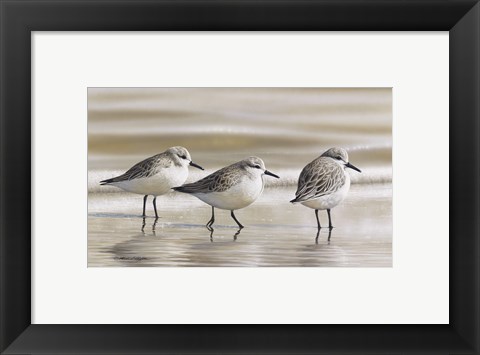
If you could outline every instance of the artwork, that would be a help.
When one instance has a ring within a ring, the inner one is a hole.
[[[392,267],[392,92],[391,88],[88,88],[88,267],[192,266],[357,267]]]

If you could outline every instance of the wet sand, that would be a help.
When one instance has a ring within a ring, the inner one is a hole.
[[[322,228],[318,236],[314,211],[303,206],[287,203],[294,195],[295,187],[267,187],[260,198],[252,205],[236,212],[236,216],[246,227],[239,232],[228,211],[216,210],[214,231],[210,232],[205,226],[210,217],[211,208],[194,197],[176,193],[158,197],[157,202],[160,218],[155,222],[151,198],[147,205],[147,219],[141,218],[142,196],[124,193],[89,193],[88,230],[88,267],[154,267],[158,266],[245,267],[392,267],[392,184],[383,184],[353,184],[346,200],[332,211],[333,229],[330,234],[328,228]],[[321,225],[328,226],[327,212],[320,212]]]

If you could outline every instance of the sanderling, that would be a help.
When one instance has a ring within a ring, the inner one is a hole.
[[[206,203],[212,206],[212,216],[207,224],[207,228],[210,228],[214,222],[214,207],[231,211],[231,216],[235,221],[240,229],[244,227],[237,219],[234,214],[234,211],[245,207],[251,204],[259,197],[263,190],[264,186],[263,176],[264,174],[279,178],[278,176],[266,170],[263,160],[257,157],[250,157],[221,169],[196,182],[173,188],[177,191],[191,194]]]
[[[329,229],[333,228],[331,221],[330,210],[341,202],[346,196],[350,187],[350,175],[345,171],[347,167],[360,172],[362,171],[349,163],[348,155],[345,149],[339,148],[331,148],[313,161],[305,166],[299,177],[297,190],[295,199],[291,200],[292,203],[301,203],[306,206],[315,210],[318,228],[321,228],[317,210],[327,210],[329,221]]]
[[[184,183],[188,176],[188,167],[189,165],[205,170],[201,167],[193,162],[187,149],[183,147],[170,147],[164,152],[146,159],[136,164],[123,174],[119,176],[101,181],[100,185],[111,185],[133,193],[144,195],[143,204],[143,217],[145,217],[145,208],[148,195],[154,195],[153,204],[156,218],[158,218],[156,203],[157,196],[162,195],[170,191],[172,187],[177,186]]]

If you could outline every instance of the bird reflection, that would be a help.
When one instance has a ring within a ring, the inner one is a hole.
[[[209,225],[207,225],[207,228],[210,232],[210,241],[213,242],[213,235],[214,229]]]
[[[328,240],[328,244],[330,244],[330,240],[333,228],[334,227],[329,227],[328,237],[327,242]],[[320,234],[321,228],[318,228],[315,240],[315,243],[318,244],[318,239]]]
[[[210,241],[213,242],[213,234],[214,230],[211,225],[209,226],[207,226],[207,228],[210,232]],[[243,228],[239,228],[233,236],[233,241],[236,241],[237,239],[237,237],[240,233],[242,229]]]
[[[156,236],[156,227],[159,217],[156,217],[152,225],[152,232],[153,236]],[[145,231],[144,231],[146,224],[146,217],[143,217],[142,220],[142,224],[141,231],[143,235],[145,235]]]

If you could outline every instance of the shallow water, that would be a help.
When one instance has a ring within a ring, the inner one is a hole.
[[[293,266],[322,267],[390,267],[392,263],[392,229],[391,184],[364,185],[353,185],[348,197],[343,204],[332,210],[332,219],[335,227],[329,235],[329,228],[322,228],[318,236],[314,211],[303,206],[287,203],[295,191],[290,188],[265,188],[263,195],[252,205],[236,212],[236,216],[246,227],[239,232],[228,211],[216,210],[214,231],[210,232],[205,226],[210,217],[210,207],[192,196],[175,194],[159,197],[157,201],[160,217],[156,223],[150,202],[148,206],[150,216],[144,220],[140,215],[142,204],[141,196],[121,193],[103,194],[92,194],[89,198],[88,239],[88,263],[89,267],[102,266],[255,266],[289,267]],[[325,212],[320,212],[321,222],[327,227],[328,220]]]
[[[169,147],[179,145],[186,147],[190,152],[194,161],[212,171],[252,155],[261,157],[270,171],[298,172],[309,162],[334,145],[348,149],[353,164],[377,173],[391,173],[392,121],[392,97],[390,88],[337,89],[333,88],[130,88],[90,88],[88,92],[88,160],[90,173],[100,172],[103,176],[127,169],[138,161],[163,151]]]

